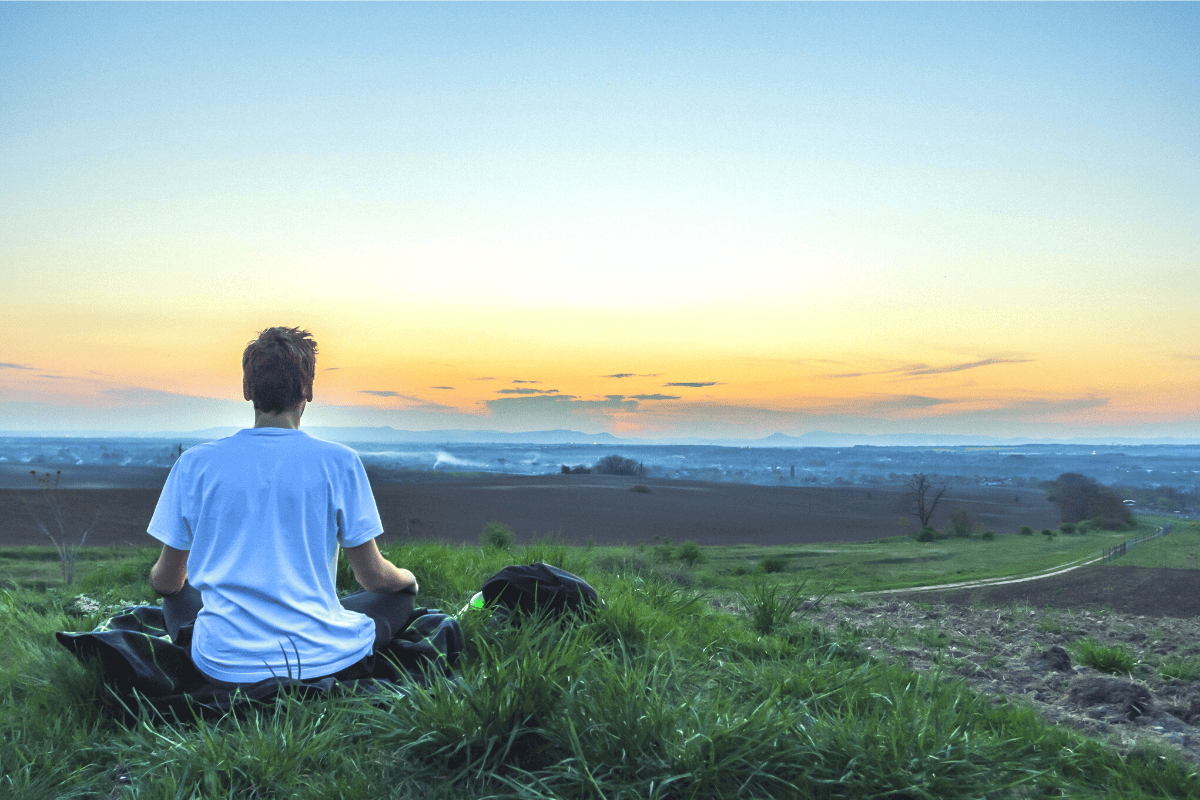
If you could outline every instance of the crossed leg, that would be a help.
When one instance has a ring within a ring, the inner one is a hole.
[[[398,633],[404,630],[412,619],[415,602],[415,594],[411,592],[381,593],[363,590],[339,599],[343,608],[366,615],[375,622],[375,648],[389,641]],[[181,629],[194,623],[203,604],[200,592],[187,582],[179,592],[163,597],[163,607],[165,623],[172,642],[177,640]]]

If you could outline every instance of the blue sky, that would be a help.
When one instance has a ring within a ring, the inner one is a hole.
[[[272,323],[310,326],[324,348],[314,421],[355,420],[398,427],[577,427],[634,436],[821,430],[1015,434],[1050,431],[1200,435],[1195,401],[1200,288],[1200,104],[1197,5],[1108,3],[62,4],[0,5],[0,197],[8,222],[0,232],[6,348],[0,359],[0,428],[146,425],[148,408],[169,428],[237,424],[239,350],[255,331]],[[499,392],[539,380],[543,395]]]

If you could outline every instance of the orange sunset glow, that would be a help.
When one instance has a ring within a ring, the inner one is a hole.
[[[247,422],[240,391],[240,350],[260,328],[283,324],[309,328],[321,346],[312,425],[515,431],[566,429],[638,439],[691,436],[739,439],[820,431],[1014,437],[1199,437],[1200,159],[1195,5],[719,4],[5,5],[0,9],[3,335],[0,369],[0,431],[186,431]]]

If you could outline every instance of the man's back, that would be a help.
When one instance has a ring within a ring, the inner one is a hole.
[[[149,528],[150,533],[176,549],[187,550],[189,583],[202,593],[205,604],[196,621],[191,651],[198,667],[209,676],[232,683],[245,683],[273,676],[315,676],[333,673],[370,652],[375,629],[369,618],[343,609],[337,601],[333,575],[338,546],[353,547],[373,539],[382,529],[366,475],[356,454],[347,447],[311,438],[299,430],[267,427],[242,430],[233,436],[185,451],[172,471]]]

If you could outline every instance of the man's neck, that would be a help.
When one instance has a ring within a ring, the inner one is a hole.
[[[269,427],[291,429],[298,429],[301,417],[307,402],[302,401],[296,405],[279,413],[261,411],[255,408],[255,417],[254,428]]]

